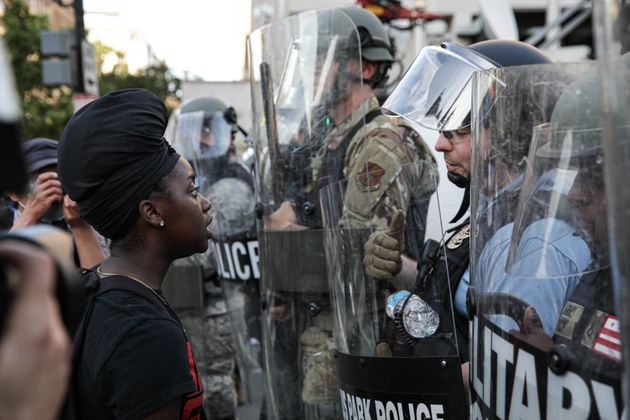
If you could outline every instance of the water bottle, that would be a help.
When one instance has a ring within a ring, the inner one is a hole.
[[[408,334],[415,338],[424,338],[433,335],[436,331],[439,325],[439,315],[432,307],[419,297],[412,293],[408,300],[406,299],[411,293],[405,290],[395,292],[387,298],[386,314],[393,320],[395,320],[396,315],[400,313],[406,300],[407,302],[402,317],[404,327]]]

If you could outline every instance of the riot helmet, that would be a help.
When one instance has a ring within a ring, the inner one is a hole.
[[[488,40],[465,47],[454,43],[446,42],[438,46],[425,47],[420,53],[383,106],[384,111],[401,116],[411,122],[432,130],[448,132],[470,127],[472,110],[481,110],[482,121],[506,86],[506,81],[499,79],[496,73],[491,73],[492,69],[525,65],[550,63],[550,60],[542,52],[527,44],[518,41],[498,40]],[[460,209],[451,222],[458,220],[467,211],[469,204],[469,177],[449,172],[448,179],[457,186],[466,189]],[[472,79],[475,72],[482,72],[485,79],[477,84],[475,95],[473,95]]]
[[[207,188],[218,179],[225,166],[228,164],[233,146],[232,142],[237,128],[231,121],[234,117],[224,102],[218,99],[209,97],[200,97],[186,101],[171,117],[165,133],[166,140],[186,159],[190,162],[193,167],[203,194],[207,194]]]
[[[471,107],[484,106],[488,109],[493,103],[473,104],[471,81],[474,72],[514,66],[550,63],[550,59],[539,50],[523,42],[503,40],[488,40],[464,47],[454,43],[446,42],[438,46],[425,47],[418,56],[383,106],[385,110],[400,116],[429,129],[443,131],[451,131],[470,126]],[[495,84],[491,99],[500,95],[501,83]]]
[[[182,105],[174,122],[175,126],[167,128],[167,133],[172,133],[172,138],[167,139],[184,157],[190,161],[206,158],[214,158],[226,155],[230,148],[235,129],[225,118],[224,113],[228,108],[223,102],[215,98],[203,97],[189,100]]]
[[[352,91],[352,84],[369,86],[374,89],[382,86],[386,82],[388,72],[394,60],[391,43],[383,25],[375,15],[359,7],[344,7],[324,11],[310,19],[304,26],[303,34],[311,34],[316,26],[318,34],[316,37],[301,37],[293,47],[301,51],[310,50],[317,51],[317,59],[314,64],[315,78],[319,83],[319,89],[315,93],[315,103],[321,103],[325,110],[343,102]],[[374,72],[370,78],[363,77],[361,73],[367,62],[377,65]],[[310,44],[316,44],[315,48]]]
[[[546,64],[552,61],[540,50],[526,43],[512,40],[486,40],[467,46],[472,50],[494,63],[498,67],[508,67],[524,65],[539,64]]]
[[[373,77],[363,81],[373,87],[379,87],[383,85],[387,79],[387,74],[391,66],[394,61],[392,45],[383,25],[379,19],[372,13],[364,9],[357,7],[345,7],[340,9],[343,13],[347,15],[357,28],[361,49],[361,58],[366,61],[378,63],[378,68]]]

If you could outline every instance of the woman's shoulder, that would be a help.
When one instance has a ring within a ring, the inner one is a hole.
[[[144,349],[150,349],[166,340],[180,343],[185,348],[186,337],[184,331],[176,317],[155,303],[133,292],[125,290],[112,290],[97,296],[86,336],[86,346],[89,354],[91,348],[95,357],[102,362],[109,358],[111,354],[131,340],[136,348],[133,353],[137,355],[145,353]]]
[[[165,304],[150,299],[133,291],[128,290],[114,289],[98,295],[95,301],[94,311],[97,317],[109,322],[114,322],[118,324],[127,324],[131,326],[138,324],[155,321],[160,322],[166,321],[179,324],[174,314],[169,310]]]

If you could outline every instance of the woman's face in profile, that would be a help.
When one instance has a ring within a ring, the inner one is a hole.
[[[199,193],[199,188],[195,183],[195,177],[192,167],[184,158],[180,158],[168,180],[168,196],[159,199],[159,208],[165,224],[164,230],[165,236],[165,242],[175,255],[176,259],[205,251],[208,247],[208,241],[211,236],[208,226],[212,219],[210,213],[211,203]]]

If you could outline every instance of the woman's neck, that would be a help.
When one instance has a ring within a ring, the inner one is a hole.
[[[114,254],[101,264],[100,271],[104,273],[122,275],[132,277],[137,279],[154,289],[159,289],[166,273],[172,261],[162,258],[158,258],[154,255],[149,255],[144,252],[133,252],[135,253]]]

